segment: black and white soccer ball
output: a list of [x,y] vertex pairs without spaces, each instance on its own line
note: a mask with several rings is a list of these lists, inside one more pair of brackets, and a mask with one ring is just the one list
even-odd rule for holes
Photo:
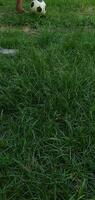
[[44,0],[31,0],[31,12],[34,13],[44,15],[46,14],[46,2],[45,4]]

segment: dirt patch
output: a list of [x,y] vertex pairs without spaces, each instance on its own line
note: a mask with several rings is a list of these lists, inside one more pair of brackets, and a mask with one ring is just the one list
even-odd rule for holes
[[86,7],[82,7],[81,11],[80,9],[80,14],[85,15],[95,15],[95,8],[92,6],[84,6]]
[[23,26],[20,28],[20,32],[21,31],[28,34],[32,34],[35,33],[33,34],[38,33],[38,31],[30,28],[29,26]]
[[1,25],[0,26],[0,32],[5,32],[9,31],[16,32],[17,31],[18,32],[22,32],[28,34],[37,34],[38,32],[39,31],[35,30],[28,26],[23,26],[17,27],[13,26]]
[[[4,25],[0,25],[0,32],[4,33],[5,32],[15,32],[13,33],[17,32],[20,33],[24,33],[30,36],[34,35],[37,36],[42,32],[45,30],[43,29],[39,30],[35,29],[33,29],[29,26],[28,25],[26,26],[12,26]],[[52,33],[56,31],[60,33],[61,32],[63,32],[65,34],[70,33],[75,31],[75,26],[73,26],[70,28],[71,27],[67,28],[69,27],[65,28],[67,27],[64,28],[59,26],[60,27],[53,28],[51,27],[47,28],[47,32],[48,32]],[[79,31],[82,27],[82,30],[86,32],[90,32],[95,31],[95,30],[92,26],[88,25],[84,26],[82,26],[76,27],[76,31]]]

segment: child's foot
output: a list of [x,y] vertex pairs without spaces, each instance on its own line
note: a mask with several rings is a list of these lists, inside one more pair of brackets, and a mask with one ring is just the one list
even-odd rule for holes
[[19,13],[24,13],[25,11],[26,10],[22,9],[17,8],[16,11]]

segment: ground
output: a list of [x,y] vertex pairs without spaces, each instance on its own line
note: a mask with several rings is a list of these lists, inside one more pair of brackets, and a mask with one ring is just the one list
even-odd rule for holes
[[[46,17],[32,16],[29,12],[22,15],[15,12],[15,6],[14,1],[6,0],[0,0],[0,47],[19,49],[19,53],[13,57],[0,55],[0,199],[3,200],[95,200],[95,0],[46,0],[47,6],[47,13]],[[26,1],[24,6],[27,10],[30,2]]]

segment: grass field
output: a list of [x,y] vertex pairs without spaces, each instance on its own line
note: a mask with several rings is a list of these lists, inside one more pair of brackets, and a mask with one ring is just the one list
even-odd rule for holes
[[[31,16],[28,12],[22,15],[15,13],[15,1],[5,0],[0,0],[0,47],[19,49],[19,53],[14,57],[0,55],[0,200],[95,200],[95,0],[46,0],[47,6],[47,13],[46,17]],[[26,0],[24,7],[28,9],[30,3]]]

